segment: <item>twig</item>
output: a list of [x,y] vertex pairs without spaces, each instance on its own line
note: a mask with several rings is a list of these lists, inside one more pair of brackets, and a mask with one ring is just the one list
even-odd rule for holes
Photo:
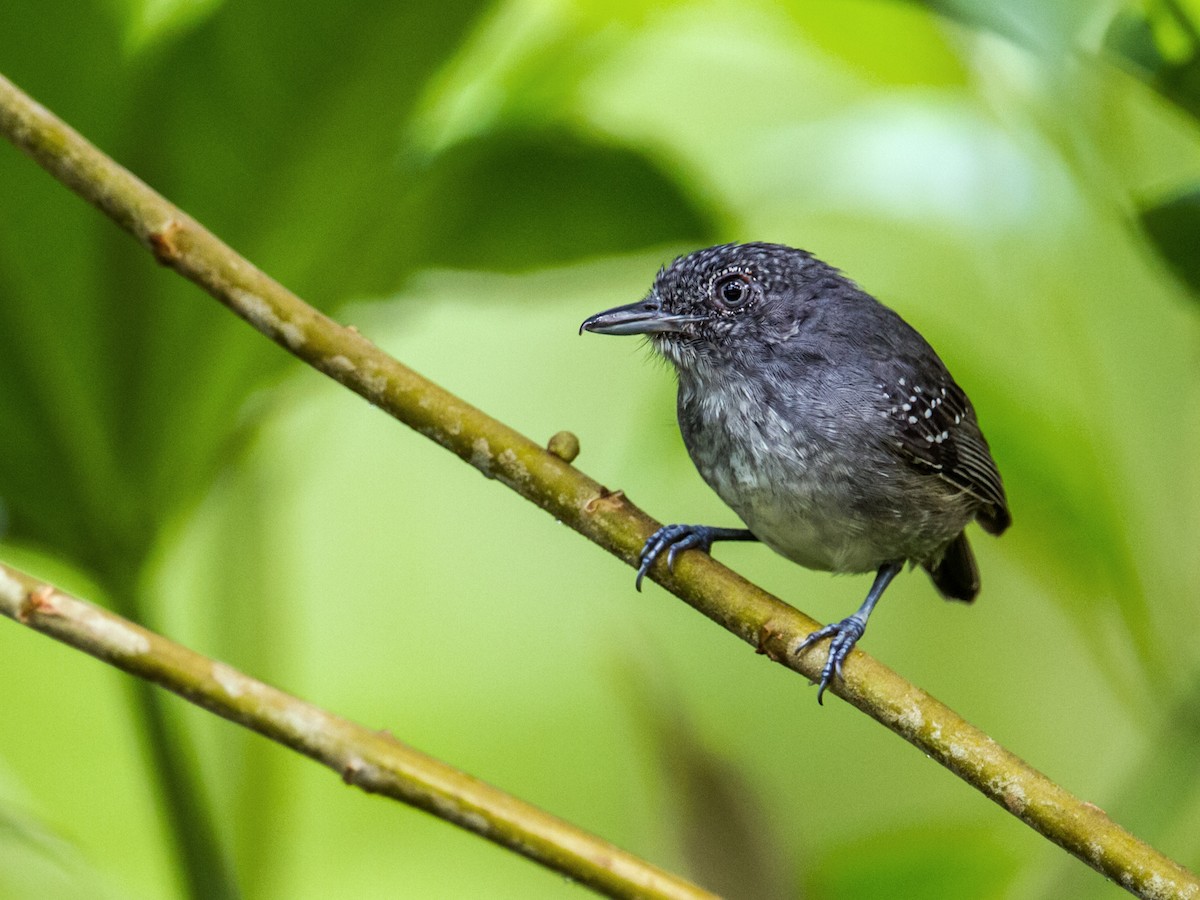
[[[0,76],[0,130],[53,175],[113,218],[166,264],[194,282],[279,345],[504,484],[632,566],[643,542],[658,525],[620,493],[608,490],[551,453],[389,357],[354,330],[340,326],[279,285]],[[830,689],[917,747],[1053,842],[1135,894],[1150,898],[1200,898],[1200,881],[1192,873],[1116,825],[1101,809],[1072,795],[933,698],[859,650],[846,662],[845,679]],[[824,660],[819,652],[796,657],[791,651],[818,623],[748,582],[704,554],[683,554],[673,574],[657,563],[649,574],[667,589],[774,660],[814,680]]]
[[0,614],[90,654],[136,676],[161,685],[193,703],[289,747],[333,769],[349,784],[403,801],[471,831],[614,897],[647,897],[677,900],[704,900],[715,896],[559,819],[401,743],[389,733],[370,730],[282,692],[106,610],[62,592],[4,563],[0,563]]

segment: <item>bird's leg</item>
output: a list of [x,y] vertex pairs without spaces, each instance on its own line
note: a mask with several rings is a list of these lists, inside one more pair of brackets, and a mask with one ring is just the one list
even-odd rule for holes
[[822,671],[818,691],[818,702],[823,704],[823,693],[835,676],[841,680],[843,662],[864,632],[869,618],[876,604],[891,581],[902,570],[903,560],[885,563],[880,567],[867,597],[855,613],[839,622],[828,625],[809,635],[794,651],[797,656],[818,641],[826,637],[832,637],[826,663]]
[[698,549],[708,552],[713,542],[721,540],[751,541],[758,540],[749,530],[698,525],[673,524],[661,527],[646,541],[639,555],[640,563],[636,580],[636,587],[640,592],[643,578],[657,558],[666,550],[668,569],[672,571],[677,553],[689,549]]

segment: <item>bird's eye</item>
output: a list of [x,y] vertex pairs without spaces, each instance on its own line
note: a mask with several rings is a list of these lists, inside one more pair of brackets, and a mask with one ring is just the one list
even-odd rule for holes
[[712,294],[717,303],[724,308],[730,310],[740,308],[750,301],[754,294],[754,282],[748,274],[737,272],[721,276],[715,280],[712,290]]

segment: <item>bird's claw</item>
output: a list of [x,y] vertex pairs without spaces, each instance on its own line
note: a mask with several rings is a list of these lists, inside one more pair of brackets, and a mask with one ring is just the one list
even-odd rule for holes
[[635,583],[637,590],[641,590],[643,578],[656,560],[666,549],[668,570],[673,571],[675,561],[678,554],[682,551],[690,549],[700,549],[706,552],[710,550],[713,540],[710,528],[704,526],[673,524],[661,527],[648,538],[639,554],[640,564],[638,569]]
[[839,680],[843,678],[843,663],[865,631],[865,622],[860,618],[853,615],[838,622],[827,625],[811,634],[797,646],[794,654],[798,656],[815,643],[827,637],[832,637],[826,662],[822,670],[817,695],[818,703],[823,705],[823,694],[835,677]]

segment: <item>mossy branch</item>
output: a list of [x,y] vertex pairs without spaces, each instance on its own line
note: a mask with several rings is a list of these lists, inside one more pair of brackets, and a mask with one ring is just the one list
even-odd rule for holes
[[610,844],[400,742],[388,732],[375,731],[342,718],[256,680],[227,665],[204,656],[102,608],[78,599],[4,563],[0,563],[0,613],[128,672],[173,691],[189,701],[293,749],[333,769],[348,784],[410,804],[475,833],[613,897],[659,898],[663,900],[702,900],[715,896]]
[[[280,346],[541,507],[600,546],[633,565],[643,542],[659,525],[623,497],[588,478],[562,458],[468,404],[386,355],[353,329],[339,325],[279,285],[0,76],[0,130],[53,175],[110,216],[148,248],[160,262],[187,277]],[[1135,894],[1155,898],[1200,898],[1200,879],[1117,825],[1099,808],[1076,797],[1015,756],[934,698],[858,650],[845,665],[845,679],[831,690],[921,750],[1053,842]],[[797,658],[791,651],[818,623],[736,575],[703,553],[685,553],[671,573],[660,562],[649,573],[661,585],[768,657],[814,680],[819,673],[824,654],[809,653]]]

